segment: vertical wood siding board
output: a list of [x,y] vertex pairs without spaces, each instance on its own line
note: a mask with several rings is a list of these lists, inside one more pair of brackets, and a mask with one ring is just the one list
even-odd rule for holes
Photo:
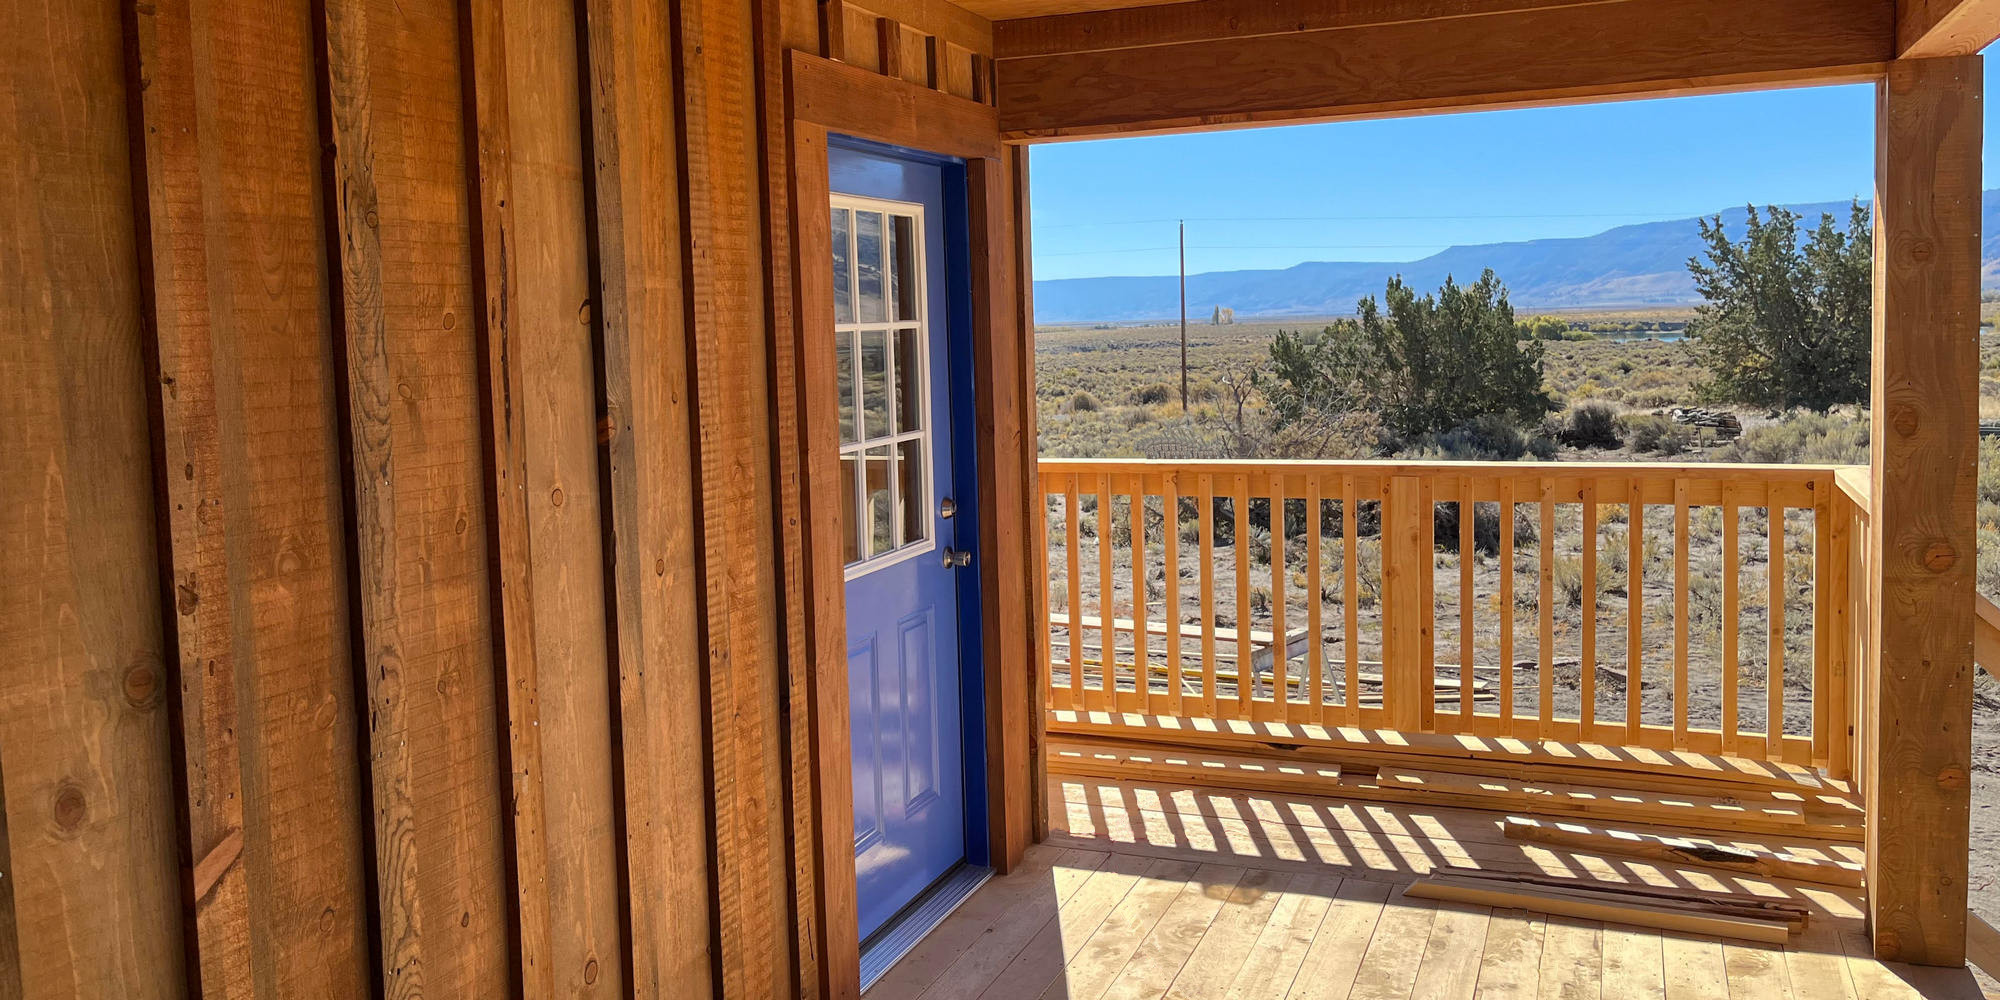
[[[134,177],[132,206],[148,377],[162,623],[179,697],[169,714],[180,770],[175,780],[185,872],[243,825],[243,787],[236,733],[241,730],[230,561],[232,539],[224,497],[199,128],[194,93],[193,25],[185,7],[126,11],[128,77],[139,84],[128,89]],[[189,882],[181,890],[194,933],[186,938],[190,992],[219,997],[245,996],[254,991],[248,885],[241,864],[231,864],[205,893]]]
[[678,9],[680,90],[687,130],[683,211],[689,223],[688,293],[695,361],[692,398],[699,421],[693,436],[699,472],[697,523],[703,527],[698,572],[705,596],[716,815],[717,939],[724,993],[733,996],[767,996],[781,992],[793,959],[788,930],[770,925],[790,908],[785,852],[771,834],[785,823],[781,769],[766,757],[782,750],[778,723],[775,554],[771,536],[773,484],[770,479],[766,337],[763,311],[736,308],[764,290],[760,211],[755,92],[758,80],[753,37],[754,0],[681,0]]
[[424,972],[417,950],[422,918],[417,890],[408,758],[375,753],[377,735],[399,712],[400,663],[397,618],[385,594],[393,589],[395,564],[389,549],[396,531],[396,511],[385,488],[391,460],[383,373],[382,263],[379,236],[365,221],[376,213],[366,10],[353,0],[324,0],[326,68],[322,106],[329,133],[327,172],[329,240],[334,245],[338,294],[332,298],[340,348],[336,368],[340,382],[343,466],[353,500],[348,533],[361,702],[369,706],[369,724],[362,758],[370,779],[375,822],[369,846],[376,861],[378,975],[384,997],[421,996]]
[[1867,843],[1870,923],[1877,957],[1953,967],[1964,961],[1969,798],[1976,448],[1980,153],[1982,138],[1982,59],[1973,57],[1896,61],[1878,88],[1873,430],[1872,511],[1869,528],[1871,608],[1866,781],[1871,799]]
[[193,6],[192,34],[215,367],[241,724],[238,729],[245,834],[239,863],[253,889],[247,918],[257,990],[268,996],[320,989],[336,995],[359,994],[370,977],[363,792],[353,749],[356,726],[340,533],[343,523],[320,191],[318,118],[314,98],[314,17],[310,5],[292,0],[230,0]]
[[0,679],[0,729],[8,733],[6,821],[12,901],[22,914],[64,916],[17,924],[12,972],[26,996],[176,997],[186,989],[168,720],[156,548],[134,234],[129,213],[134,201],[118,7],[95,5],[0,5],[0,243],[0,286],[9,289],[0,306],[10,333],[0,351],[0,498],[0,547],[6,570],[0,588],[0,649],[17,668]]
[[[492,686],[485,568],[483,510],[474,497],[483,463],[476,409],[452,405],[476,397],[477,346],[456,318],[471,311],[469,236],[451,230],[466,223],[461,103],[455,12],[438,0],[383,9],[352,0],[328,0],[323,4],[332,233],[341,265],[341,372],[354,496],[355,596],[371,723],[369,751],[377,824],[375,835],[385,994],[397,998],[427,991],[503,994],[510,981],[501,788]],[[427,918],[439,933],[421,935]]]
[[784,801],[790,850],[787,868],[790,880],[794,960],[789,965],[795,996],[819,996],[821,952],[816,944],[817,877],[812,728],[812,662],[806,648],[810,625],[804,581],[811,572],[805,540],[801,443],[802,387],[793,268],[797,235],[792,204],[791,142],[785,77],[787,48],[811,47],[817,34],[817,0],[761,0],[754,6],[763,208],[771,424],[773,428],[771,462],[778,488],[772,530],[781,550],[781,592],[776,608],[785,643],[781,712],[791,782]]
[[587,0],[583,7],[587,27],[589,140],[599,285],[600,461],[606,485],[605,522],[613,645],[619,686],[618,713],[632,994],[636,999],[714,995],[709,838],[712,826],[703,719],[705,695],[698,659],[688,427],[683,248],[678,182],[679,115],[672,102],[648,99],[673,88],[672,51],[677,42],[664,8],[631,0]]
[[515,333],[519,288],[510,157],[504,11],[501,0],[464,0],[460,8],[469,194],[475,207],[470,235],[472,255],[479,265],[471,277],[479,303],[479,377],[487,401],[481,412],[486,443],[489,565],[496,688],[508,737],[499,744],[512,806],[507,812],[505,874],[514,895],[510,976],[526,997],[552,996],[554,989],[540,718],[533,593],[534,563],[526,489],[529,444],[525,416],[528,400],[522,370],[527,362]]

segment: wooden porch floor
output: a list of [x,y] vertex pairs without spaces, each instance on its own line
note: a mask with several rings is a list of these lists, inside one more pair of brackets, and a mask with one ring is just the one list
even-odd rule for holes
[[[1155,998],[1186,1000],[1342,1000],[1346,998],[1757,998],[1970,998],[1982,995],[1969,972],[1884,965],[1869,957],[1857,891],[1599,856],[1506,840],[1497,813],[1053,775],[1049,787],[1052,831],[1021,870],[988,883],[868,992],[866,1000],[1081,1000]],[[1784,948],[1498,909],[1407,899],[1401,887],[1442,863],[1795,898],[1814,907],[1811,926]],[[1775,837],[1729,843],[1858,861],[1853,845]]]

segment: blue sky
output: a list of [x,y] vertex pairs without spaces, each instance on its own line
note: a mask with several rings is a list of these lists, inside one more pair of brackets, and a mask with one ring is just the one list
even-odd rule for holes
[[[1838,200],[1871,193],[1873,169],[1873,87],[1849,86],[1047,145],[1031,153],[1034,269],[1037,278],[1174,273],[1177,218],[1187,218],[1189,272],[1288,266],[1306,260],[1415,260],[1451,245],[1592,234],[1620,224],[1685,217],[1748,202],[1780,204]],[[1986,159],[1994,162],[2000,125],[1989,102]],[[2000,55],[1987,61],[1987,93],[2000,99]]]

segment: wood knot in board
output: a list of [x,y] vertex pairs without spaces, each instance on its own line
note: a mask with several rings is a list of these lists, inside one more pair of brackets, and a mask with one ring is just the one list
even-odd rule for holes
[[332,906],[324,908],[318,920],[318,928],[323,935],[331,935],[335,928],[337,917],[336,911]]
[[74,836],[88,819],[88,803],[83,789],[75,782],[66,780],[58,786],[51,804],[51,817],[54,823],[57,836],[66,838]]
[[455,328],[456,319],[454,312],[448,311],[443,314],[442,321],[443,329],[450,330]]
[[1939,788],[1952,791],[1961,791],[1969,787],[1969,775],[1966,769],[1956,766],[1949,766],[1938,773],[1936,781]]
[[587,960],[583,970],[583,981],[587,986],[595,983],[599,974],[599,962],[594,956]]
[[148,661],[135,664],[126,671],[122,684],[123,694],[129,706],[141,710],[150,710],[159,704],[162,696],[161,676],[156,664]]
[[1943,573],[1955,566],[1958,560],[1955,548],[1949,543],[1940,539],[1934,539],[1927,544],[1922,555],[1922,562],[1925,568],[1933,573]]
[[565,494],[561,487],[556,487],[551,490],[550,499],[551,505],[558,508],[563,507],[565,500]]
[[200,603],[200,597],[199,593],[192,583],[185,582],[177,585],[177,611],[184,616],[192,616]]
[[1904,403],[1898,403],[1893,405],[1890,415],[1889,423],[1898,435],[1905,438],[1916,436],[1921,426],[1921,420],[1917,407]]

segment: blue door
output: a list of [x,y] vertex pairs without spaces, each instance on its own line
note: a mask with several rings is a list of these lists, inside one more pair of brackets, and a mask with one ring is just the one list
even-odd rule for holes
[[843,497],[849,690],[859,927],[864,940],[967,857],[967,822],[959,638],[958,576],[971,571],[960,551],[954,494],[951,304],[947,274],[945,166],[839,146],[829,152]]

